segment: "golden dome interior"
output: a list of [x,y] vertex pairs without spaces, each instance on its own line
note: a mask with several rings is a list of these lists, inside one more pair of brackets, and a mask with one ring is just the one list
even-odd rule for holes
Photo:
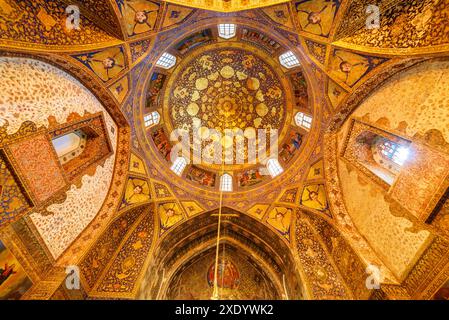
[[[0,299],[204,299],[218,293],[218,298],[239,299],[395,300],[448,299],[449,285],[449,169],[449,27],[449,1],[443,0],[404,1],[376,0],[377,7],[364,0],[230,1],[86,0],[80,1],[50,0],[0,0],[0,198]],[[262,146],[251,163],[255,146]],[[222,232],[217,245],[217,228]]]

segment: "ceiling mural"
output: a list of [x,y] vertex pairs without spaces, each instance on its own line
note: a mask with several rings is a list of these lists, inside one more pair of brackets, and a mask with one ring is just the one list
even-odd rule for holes
[[[272,130],[278,130],[278,135],[283,142],[279,147],[279,158],[283,165],[292,165],[302,154],[308,132],[290,125],[293,121],[293,112],[283,106],[292,104],[299,109],[313,110],[308,97],[308,83],[303,72],[296,68],[296,73],[288,73],[287,79],[278,72],[279,62],[270,58],[264,51],[272,52],[284,50],[278,42],[273,42],[264,34],[245,28],[241,29],[238,37],[249,44],[243,45],[235,40],[216,44],[209,44],[216,41],[215,31],[207,28],[185,38],[174,46],[177,55],[189,53],[189,57],[182,60],[180,64],[170,69],[156,68],[149,79],[147,97],[141,112],[146,114],[155,110],[162,114],[161,122],[143,131],[150,133],[142,136],[146,149],[150,149],[165,160],[162,166],[170,166],[170,159],[176,143],[169,138],[173,134],[191,136],[188,140],[184,139],[185,149],[191,149],[191,163],[182,175],[185,179],[202,188],[207,187],[213,192],[217,191],[220,168],[218,154],[213,152],[218,144],[222,150],[227,172],[232,171],[237,181],[236,186],[243,191],[263,184],[271,180],[259,163],[264,163],[270,155],[269,144]],[[268,141],[267,147],[259,150],[255,165],[249,161],[248,148],[254,141],[262,146],[263,141]],[[230,129],[234,135],[240,135],[236,141],[222,133],[228,134]],[[259,128],[268,131],[265,136],[257,137]],[[196,165],[200,158],[208,160]],[[218,46],[226,49],[207,49]],[[193,147],[189,146],[188,141],[193,141]],[[211,61],[222,61],[219,65]]]
[[308,0],[303,0],[295,3],[295,7],[299,22],[302,31],[323,37],[328,37],[330,33],[335,17],[340,5],[341,0],[331,0],[333,1],[323,0],[316,1]]
[[257,8],[262,7],[269,6],[280,3],[287,2],[286,0],[247,0],[243,1],[231,0],[227,1],[223,0],[213,0],[209,1],[205,0],[197,0],[193,2],[190,0],[171,0],[166,2],[184,5],[208,10],[212,10],[220,12],[232,12]]
[[142,203],[149,201],[151,196],[150,191],[149,183],[145,180],[138,178],[130,177],[127,182],[125,190],[121,204],[120,209],[137,204]]
[[[285,93],[279,77],[271,67],[263,62],[259,57],[247,51],[228,48],[205,51],[198,55],[192,55],[192,61],[186,60],[172,76],[174,80],[166,89],[170,94],[168,98],[167,112],[169,116],[173,129],[187,132],[192,135],[198,135],[203,141],[202,148],[206,152],[202,155],[213,164],[215,158],[214,149],[214,143],[220,143],[225,153],[225,161],[234,161],[232,153],[226,151],[237,146],[224,135],[225,130],[241,130],[244,134],[243,139],[252,139],[256,137],[256,129],[281,129],[285,121]],[[234,157],[240,157],[244,162],[248,162],[248,150],[240,149]],[[214,134],[214,130],[221,135]]]
[[66,5],[64,1],[55,0],[47,1],[29,1],[3,0],[0,4],[0,24],[3,31],[1,37],[0,43],[7,45],[22,44],[26,47],[62,49],[63,50],[71,50],[73,46],[86,47],[103,46],[120,41],[103,30],[94,22],[88,18],[83,19],[83,28],[79,30],[74,29],[70,30],[66,28],[66,22],[67,16],[65,12]]
[[1,225],[16,220],[20,215],[23,212],[30,207],[30,200],[18,182],[17,178],[11,168],[11,165],[3,154],[0,159],[0,165],[1,189],[0,193],[1,197],[1,204],[0,223]]
[[[239,255],[230,247],[223,248],[227,253],[226,258],[219,263],[218,279],[220,294],[230,300],[241,299],[255,299],[272,300],[278,298],[279,293],[275,291],[271,282],[264,272],[258,269],[257,265],[249,258],[243,257]],[[191,265],[182,270],[178,280],[169,287],[168,298],[173,299],[186,299],[190,300],[201,299],[208,299],[212,296],[212,292],[214,273],[214,252],[209,253],[195,259],[198,260],[190,262]]]
[[106,82],[114,78],[122,71],[126,68],[126,63],[125,56],[123,51],[123,47],[117,47],[95,52],[73,56],[78,60],[95,73],[102,81]]
[[407,4],[399,4],[388,9],[385,13],[379,30],[371,31],[361,29],[354,34],[344,39],[343,41],[360,46],[364,46],[382,48],[410,48],[436,46],[447,44],[448,34],[444,24],[440,19],[446,19],[449,14],[449,3],[446,1],[440,1],[429,0],[425,1],[413,1]]
[[134,36],[144,33],[154,31],[156,27],[156,23],[158,22],[159,13],[161,5],[159,2],[156,2],[144,0],[119,0],[117,2],[119,6],[120,11],[123,17],[128,38]]
[[[401,1],[393,0],[299,0],[293,1],[225,0],[100,0],[50,1],[0,0],[0,91],[0,229],[0,299],[143,299],[210,299],[214,293],[216,267],[219,299],[447,299],[449,268],[447,232],[448,145],[447,131],[448,41],[448,0]],[[373,133],[397,143],[405,140],[409,152],[403,165],[390,176],[387,165],[377,164]],[[64,289],[65,265],[79,265],[82,288],[74,292]],[[382,273],[380,290],[366,288],[366,268],[373,265]],[[367,5],[377,5],[381,13],[379,28],[367,28]],[[69,28],[67,8],[70,4],[80,9],[80,28]],[[219,216],[221,225],[220,247],[216,245]],[[345,148],[362,150],[348,157]],[[223,258],[215,262],[217,248]],[[279,140],[271,140],[277,131]]]

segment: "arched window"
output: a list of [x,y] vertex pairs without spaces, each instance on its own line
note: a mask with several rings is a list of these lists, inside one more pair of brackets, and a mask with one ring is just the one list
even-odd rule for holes
[[375,128],[359,122],[355,122],[350,134],[347,147],[344,154],[347,159],[386,188],[393,185],[395,180],[401,172],[403,166],[409,155],[409,148],[410,142],[400,137],[387,132],[382,131]]
[[267,163],[267,168],[270,174],[273,178],[277,176],[283,172],[283,168],[282,167],[279,163],[277,159],[269,159]]
[[296,125],[297,125],[306,129],[310,129],[312,124],[312,117],[303,113],[304,112],[299,112],[295,115],[295,119]]
[[408,158],[409,152],[408,148],[404,146],[402,146],[394,142],[387,139],[382,139],[377,145],[378,148],[382,156],[387,159],[392,161],[396,164],[400,166],[402,166]]
[[236,25],[234,24],[219,24],[218,27],[218,32],[220,37],[226,39],[228,39],[233,38],[236,34]]
[[279,56],[279,60],[281,64],[282,65],[287,68],[292,68],[300,65],[300,63],[298,59],[291,50]]
[[156,66],[166,69],[169,69],[175,65],[177,60],[176,57],[166,52],[164,52],[161,57],[160,57],[156,63]]
[[145,127],[147,127],[147,128],[159,123],[160,119],[160,116],[158,112],[156,111],[154,111],[144,116],[144,119]]
[[224,192],[232,192],[233,189],[232,176],[226,173],[222,175],[220,179],[220,190]]
[[176,158],[176,159],[171,167],[171,170],[178,175],[181,175],[187,164],[187,162],[185,158],[183,157]]
[[58,156],[60,163],[64,164],[78,156],[85,150],[87,138],[86,134],[81,130],[77,130],[72,132],[56,138],[52,139],[52,143]]

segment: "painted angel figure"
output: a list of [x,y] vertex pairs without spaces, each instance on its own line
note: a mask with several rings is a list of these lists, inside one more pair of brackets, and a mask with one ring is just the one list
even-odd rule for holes
[[125,19],[127,23],[127,31],[129,36],[135,35],[150,31],[154,29],[156,23],[159,10],[159,4],[148,1],[134,0],[136,1],[129,1],[125,2],[125,8],[124,13]]

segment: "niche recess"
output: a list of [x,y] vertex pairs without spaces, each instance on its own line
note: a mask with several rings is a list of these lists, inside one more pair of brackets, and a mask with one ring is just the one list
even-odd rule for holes
[[95,170],[96,166],[100,164],[113,153],[106,129],[104,119],[101,113],[99,113],[69,122],[52,130],[50,134],[53,146],[63,170],[65,176],[69,182],[72,182],[86,173],[91,169]]

